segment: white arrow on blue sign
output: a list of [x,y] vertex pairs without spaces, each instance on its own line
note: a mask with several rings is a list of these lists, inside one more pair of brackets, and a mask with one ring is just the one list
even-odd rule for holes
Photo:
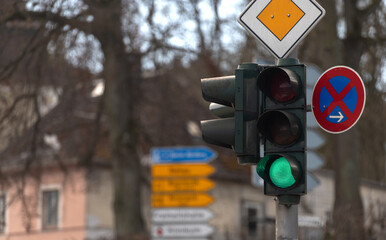
[[217,157],[217,153],[212,150],[208,148],[203,146],[197,147],[176,147],[154,148],[151,151],[151,155],[152,163],[158,164],[161,163],[202,163],[211,161]]

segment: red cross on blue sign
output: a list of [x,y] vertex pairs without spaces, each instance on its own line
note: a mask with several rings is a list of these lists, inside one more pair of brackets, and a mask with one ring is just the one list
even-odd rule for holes
[[344,132],[348,130],[357,123],[364,110],[366,96],[363,81],[357,72],[350,68],[343,66],[337,66],[327,70],[318,80],[314,88],[312,99],[313,112],[316,120],[322,129],[328,132],[336,134]]

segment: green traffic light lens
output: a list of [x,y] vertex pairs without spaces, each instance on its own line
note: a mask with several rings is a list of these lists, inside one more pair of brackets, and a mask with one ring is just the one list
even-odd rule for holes
[[286,188],[290,187],[295,184],[296,181],[292,173],[290,164],[286,158],[282,157],[280,157],[273,162],[269,170],[269,175],[272,182],[272,183],[278,187],[282,188]]

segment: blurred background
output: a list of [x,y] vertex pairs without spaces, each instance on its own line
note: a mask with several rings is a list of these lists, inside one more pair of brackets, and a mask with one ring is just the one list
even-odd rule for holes
[[[202,99],[200,79],[234,74],[237,65],[246,62],[273,64],[275,59],[250,35],[235,20],[248,4],[249,0],[141,0],[7,0],[0,3],[0,239],[152,239],[150,150],[157,147],[194,146],[207,146],[201,137],[200,120],[215,118],[208,111],[208,103]],[[314,167],[309,172],[312,177],[307,195],[300,200],[299,213],[299,239],[386,239],[386,79],[386,0],[326,0],[318,2],[326,9],[326,15],[305,39],[298,49],[298,58],[309,67],[307,93],[312,93],[313,85],[321,73],[333,66],[346,65],[359,72],[365,84],[367,97],[364,113],[354,128],[343,134],[333,135],[322,132],[310,113],[308,117],[312,131],[308,144],[312,149]],[[210,192],[214,200],[208,208],[215,214],[208,222],[214,230],[206,239],[274,239],[275,225],[275,204],[273,198],[265,196],[261,183],[250,166],[239,166],[233,151],[210,146],[219,155],[210,164],[217,170],[210,178],[217,184]]]

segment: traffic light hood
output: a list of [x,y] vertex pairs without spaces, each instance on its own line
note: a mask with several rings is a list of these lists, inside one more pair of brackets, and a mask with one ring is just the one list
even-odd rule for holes
[[201,85],[203,98],[207,101],[216,103],[232,107],[235,101],[235,76],[224,76],[226,77],[206,78],[201,80]]
[[235,118],[224,118],[222,119],[217,119],[201,121],[202,137],[205,142],[219,146],[230,148],[235,144]]

